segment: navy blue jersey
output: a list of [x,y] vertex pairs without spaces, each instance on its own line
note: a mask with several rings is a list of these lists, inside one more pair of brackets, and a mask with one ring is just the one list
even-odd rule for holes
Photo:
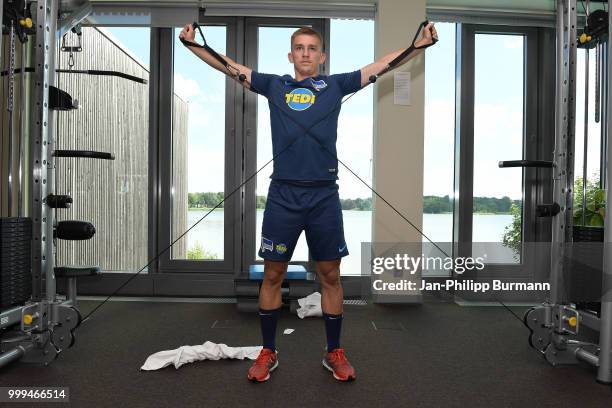
[[[271,178],[277,180],[297,180],[304,181],[337,180],[338,164],[336,157],[337,126],[341,103],[343,96],[355,92],[361,88],[361,72],[358,70],[354,72],[327,76],[310,77],[298,82],[289,75],[282,76],[252,72],[251,77],[251,89],[269,99],[269,104],[273,154],[275,156],[291,144],[289,148],[274,160],[274,168]],[[306,135],[305,129],[310,129]]]

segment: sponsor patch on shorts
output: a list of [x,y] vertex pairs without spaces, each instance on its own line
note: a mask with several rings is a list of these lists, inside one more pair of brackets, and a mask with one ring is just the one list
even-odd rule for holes
[[283,254],[287,251],[287,247],[284,243],[280,243],[276,245],[276,249],[277,253],[282,255]]

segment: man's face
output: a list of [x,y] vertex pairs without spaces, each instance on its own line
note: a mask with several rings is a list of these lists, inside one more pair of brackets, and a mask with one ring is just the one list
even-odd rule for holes
[[322,47],[318,38],[315,35],[301,34],[294,38],[291,51],[288,55],[289,61],[294,64],[295,71],[305,76],[315,76],[318,72],[318,66],[323,63],[324,63],[326,56],[322,51]]

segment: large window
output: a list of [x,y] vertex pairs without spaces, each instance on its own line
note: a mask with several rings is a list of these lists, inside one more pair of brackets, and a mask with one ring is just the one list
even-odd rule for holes
[[[423,215],[423,233],[436,244],[453,242],[453,193],[455,118],[455,23],[436,23],[436,29],[442,41],[438,42],[435,46],[427,49],[425,63],[425,124],[424,147],[424,192]],[[433,256],[439,256],[438,251],[430,244],[425,244],[423,249]],[[439,273],[443,271],[422,271],[425,275]],[[424,236],[422,242],[429,242]]]
[[[513,232],[521,236],[523,197],[523,168],[498,168],[499,160],[513,160],[523,157],[524,110],[524,49],[525,37],[521,35],[491,34],[475,34],[474,142],[473,187],[473,219],[472,242],[501,243],[497,245],[490,245],[486,252],[486,263],[511,263],[520,262],[520,250],[513,251],[512,247],[502,245],[505,236]],[[484,256],[481,245],[475,245],[473,256]]]
[[[172,259],[209,260],[224,260],[225,203],[218,205],[224,200],[225,164],[225,75],[209,66],[180,43],[178,36],[180,29],[174,29],[174,84],[173,107],[171,209],[172,242],[193,226],[193,228],[172,247]],[[226,26],[202,26],[207,43],[221,54],[226,54]],[[196,41],[202,42],[199,36]]]
[[[372,186],[373,122],[373,87],[369,86],[360,91],[346,103],[342,105],[338,126],[337,153],[340,160],[368,184]],[[339,192],[343,210],[344,232],[350,255],[342,259],[341,275],[359,275],[361,271],[361,242],[371,242],[371,231],[372,217],[371,213],[372,195],[371,191],[339,162],[338,173]],[[329,57],[330,73],[351,72],[371,63],[374,59],[374,20],[331,20]]]

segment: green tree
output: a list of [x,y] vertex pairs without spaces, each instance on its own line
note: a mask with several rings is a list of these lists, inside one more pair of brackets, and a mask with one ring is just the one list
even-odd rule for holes
[[265,196],[256,196],[256,208],[259,209],[265,209],[267,197]]
[[195,200],[196,206],[197,208],[201,208],[205,206],[204,195],[204,193],[198,192],[200,193],[195,193]]
[[423,207],[423,212],[431,214],[448,213],[452,212],[452,204],[450,200],[448,195],[443,197],[435,196],[424,196]]
[[[592,180],[587,179],[586,200],[585,225],[589,226],[602,227],[605,216],[605,190],[599,188],[599,181],[595,178]],[[520,202],[516,201],[511,205],[512,223],[505,228],[502,238],[503,244],[514,251],[517,260],[520,252],[521,240],[522,208],[521,210]],[[583,187],[583,181],[581,177],[574,180],[574,187],[573,206],[574,210],[573,215],[573,221],[574,225],[582,225],[582,217],[583,211],[582,207]]]
[[509,197],[505,196],[500,199],[496,201],[497,211],[497,212],[506,213],[511,212],[511,208],[513,203],[511,199]]
[[202,246],[197,240],[192,248],[188,249],[187,254],[187,259],[191,260],[214,259],[218,259],[217,254],[210,251],[205,250]]
[[582,209],[583,189],[583,179],[580,177],[574,181],[573,214],[573,221],[574,225],[583,225],[583,211],[584,213],[584,226],[603,227],[605,216],[605,205],[606,195],[605,190],[599,187],[599,180],[595,178],[592,181],[587,178],[586,193],[586,209]]
[[355,209],[355,202],[351,199],[341,199],[341,206],[342,210],[351,210]]
[[513,202],[510,207],[510,212],[512,216],[512,223],[505,227],[502,239],[503,245],[513,250],[514,254],[514,257],[518,262],[521,249],[522,233],[522,207],[519,203]]
[[[223,192],[219,192],[216,194],[215,201],[211,207],[214,207],[218,205],[220,206],[217,208],[224,208],[224,206],[225,202],[223,201],[225,197],[224,193]],[[222,204],[219,204],[220,203]]]

